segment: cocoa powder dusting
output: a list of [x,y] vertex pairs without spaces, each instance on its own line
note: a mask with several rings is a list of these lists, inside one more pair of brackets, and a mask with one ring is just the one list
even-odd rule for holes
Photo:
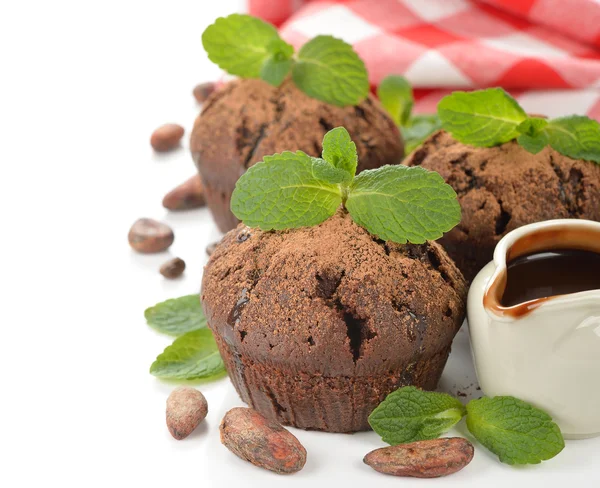
[[243,400],[267,416],[298,427],[343,432],[368,429],[367,416],[387,394],[402,385],[413,384],[428,389],[435,389],[450,349],[450,345],[464,318],[466,286],[461,274],[440,246],[432,242],[421,245],[399,245],[378,240],[353,222],[345,210],[340,209],[336,215],[318,226],[281,232],[264,232],[241,225],[226,235],[209,260],[203,276],[202,299],[209,326],[213,331],[232,380]]
[[462,222],[439,241],[455,261],[467,280],[471,281],[482,267],[492,260],[494,248],[501,238],[509,232],[521,226],[539,221],[562,218],[581,218],[600,221],[600,166],[591,162],[571,159],[548,147],[535,155],[528,152],[515,141],[509,142],[497,147],[477,148],[460,143],[443,131],[438,131],[428,138],[421,147],[413,152],[404,162],[409,166],[419,166],[438,172],[457,192],[462,210]]
[[211,95],[204,105],[202,113],[195,122],[190,141],[192,156],[202,176],[205,186],[207,202],[220,229],[225,232],[235,227],[238,222],[230,211],[230,198],[236,182],[248,167],[262,160],[265,155],[300,150],[312,156],[321,156],[322,144],[323,135],[334,127],[345,126],[356,145],[359,157],[358,171],[401,162],[404,154],[403,142],[397,127],[376,99],[371,95],[357,106],[337,107],[312,98],[300,91],[291,80],[287,80],[279,87],[274,87],[260,80],[247,79],[232,81]]

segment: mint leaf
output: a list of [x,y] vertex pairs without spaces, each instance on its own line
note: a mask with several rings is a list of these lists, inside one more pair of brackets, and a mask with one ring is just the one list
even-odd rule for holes
[[427,114],[425,115],[415,115],[411,118],[406,126],[400,128],[403,137],[405,149],[405,154],[409,154],[422,144],[425,139],[434,132],[441,128],[442,124],[437,114]]
[[573,115],[573,116],[564,117],[551,120],[543,131],[547,134],[550,146],[558,152],[574,159],[580,159],[592,161],[600,164],[600,124],[594,120],[584,116]]
[[315,165],[313,166],[314,176],[320,181],[333,184],[338,184],[342,183],[347,184],[352,180],[352,175],[343,169],[335,167],[328,162],[320,158],[315,158],[311,157],[311,159],[315,161]]
[[548,122],[546,119],[539,117],[529,117],[519,124],[516,129],[521,135],[535,136],[541,133],[548,124]]
[[158,356],[155,362],[151,365],[150,374],[161,378],[179,380],[189,380],[213,377],[225,371],[224,365],[211,331],[207,329],[199,329],[185,334],[179,337]]
[[439,174],[420,167],[398,166],[384,166],[374,170],[363,171],[355,178],[350,186],[346,207],[354,221],[381,239],[401,243],[409,242],[419,244],[431,239],[437,239],[460,222],[461,212],[456,193],[443,179]]
[[294,53],[294,48],[278,37],[272,41],[267,48],[272,55],[262,64],[260,75],[261,79],[274,86],[279,86],[290,71],[293,63],[292,57]]
[[549,144],[548,135],[544,129],[548,126],[548,121],[545,119],[537,117],[529,117],[518,126],[517,125],[517,130],[520,134],[517,139],[517,142],[529,152],[536,154]]
[[423,391],[413,387],[403,387],[389,394],[386,398],[371,414],[368,420],[373,430],[381,436],[383,441],[393,445],[437,438],[459,422],[466,412],[461,402],[447,394]]
[[463,143],[481,147],[488,147],[504,143],[516,138],[519,134],[517,127],[528,117],[524,111],[513,98],[500,88],[491,88],[470,92],[455,92],[443,98],[438,105],[438,113],[444,129],[451,133],[453,137]]
[[195,294],[167,300],[145,310],[144,315],[147,321],[148,325],[160,332],[171,335],[178,336],[190,331],[200,329],[206,327],[206,319],[203,312],[198,294]]
[[307,42],[299,51],[297,61],[294,65],[292,71],[293,80],[298,88],[313,98],[338,106],[356,105],[366,98],[369,90],[369,84],[367,72],[363,62],[349,44],[330,36],[321,35]]
[[408,123],[414,102],[412,87],[404,77],[396,75],[390,75],[383,79],[377,89],[377,96],[384,107],[398,126],[404,126]]
[[477,439],[483,445],[498,456],[501,462],[509,464],[536,464],[556,456],[564,447],[564,441],[560,430],[549,415],[525,402],[509,396],[500,396],[492,398],[483,398],[471,401],[467,406],[467,425],[469,430]]
[[312,158],[299,150],[297,153],[287,152],[264,157],[264,161],[260,162],[249,168],[247,172],[241,176],[237,183],[231,199],[231,209],[235,216],[251,227],[257,227],[263,230],[277,230],[316,225],[333,215],[343,200],[340,186],[322,180],[323,174],[327,174],[329,168],[335,169],[328,163],[317,158]]
[[352,141],[348,132],[344,127],[337,127],[326,133],[323,140],[323,150],[322,155],[324,160],[336,167],[342,169],[348,173],[352,179],[355,175],[358,161],[358,157],[355,143]]
[[202,42],[210,60],[229,73],[246,78],[259,78],[264,63],[275,54],[273,41],[281,40],[278,33],[273,26],[255,17],[239,14],[232,14],[226,17],[219,18],[205,30],[202,36]]
[[287,75],[290,71],[294,60],[288,59],[278,60],[274,57],[271,58],[267,59],[263,65],[260,72],[260,78],[270,84],[277,87],[282,83]]

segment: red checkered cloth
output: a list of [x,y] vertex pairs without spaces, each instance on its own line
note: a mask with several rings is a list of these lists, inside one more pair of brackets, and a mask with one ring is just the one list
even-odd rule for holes
[[502,86],[512,93],[528,112],[546,114],[552,117],[574,113],[585,114],[600,119],[600,4],[597,0],[297,0],[249,0],[249,12],[280,26],[281,36],[298,48],[309,39],[320,34],[329,34],[351,43],[367,65],[372,86],[376,86],[387,74],[404,74],[416,89],[416,111],[433,112],[440,98],[454,89],[468,89],[492,86]]

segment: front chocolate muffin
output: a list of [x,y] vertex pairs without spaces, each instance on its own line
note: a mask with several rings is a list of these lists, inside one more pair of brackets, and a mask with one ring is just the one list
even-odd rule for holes
[[400,386],[413,385],[426,389],[435,389],[449,354],[452,341],[464,318],[466,286],[461,274],[440,246],[434,242],[417,245],[399,245],[378,240],[353,221],[343,208],[319,226],[278,232],[265,232],[240,225],[226,235],[206,266],[202,284],[202,304],[234,386],[243,400],[266,416],[295,427],[336,432],[349,432],[369,429],[367,417],[386,395]]
[[204,183],[207,203],[220,230],[225,232],[235,227],[239,222],[230,211],[230,198],[238,178],[251,166],[260,161],[265,156],[291,149],[303,151],[312,156],[320,156],[322,149],[322,140],[325,133],[334,127],[345,126],[356,144],[360,162],[358,171],[402,162],[404,148],[401,136],[395,124],[371,94],[357,106],[338,107],[310,97],[301,91],[288,78],[280,87],[274,87],[260,80],[246,79],[232,81],[216,92],[208,99],[194,125],[190,143],[192,156]]

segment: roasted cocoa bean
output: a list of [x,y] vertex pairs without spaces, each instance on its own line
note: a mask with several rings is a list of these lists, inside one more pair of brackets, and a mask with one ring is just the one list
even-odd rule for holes
[[193,432],[202,420],[206,417],[208,410],[207,402],[203,394],[194,388],[188,387],[179,387],[172,391],[167,400],[166,415],[166,421],[169,431],[174,438],[178,440],[183,439]]
[[306,461],[306,451],[297,438],[275,421],[267,419],[254,410],[249,408],[238,407],[230,410],[223,419],[220,426],[221,441],[228,449],[241,458],[255,465],[280,474],[294,473],[302,469]]
[[184,134],[184,128],[176,124],[165,124],[156,129],[152,134],[150,139],[150,143],[154,150],[158,152],[163,152],[171,150],[178,146]]
[[193,95],[198,103],[202,104],[214,91],[216,87],[216,84],[212,82],[206,82],[197,85],[193,90]]
[[179,210],[186,210],[201,207],[206,204],[205,200],[203,184],[199,175],[195,175],[190,178],[169,192],[163,199],[162,203],[165,208],[176,211]]
[[169,248],[174,240],[174,235],[172,229],[165,224],[149,218],[140,218],[132,226],[129,232],[128,237],[129,243],[133,249],[141,253],[154,253],[161,252]]
[[387,447],[372,451],[365,456],[364,462],[379,472],[396,476],[424,478],[432,478],[450,475],[460,470],[470,463],[474,454],[474,446],[465,438],[441,438]]
[[176,257],[164,263],[160,268],[160,272],[165,278],[172,279],[179,277],[184,271],[186,266],[185,262],[181,258]]
[[219,243],[217,242],[213,242],[207,246],[205,250],[207,255],[210,257],[214,252]]

